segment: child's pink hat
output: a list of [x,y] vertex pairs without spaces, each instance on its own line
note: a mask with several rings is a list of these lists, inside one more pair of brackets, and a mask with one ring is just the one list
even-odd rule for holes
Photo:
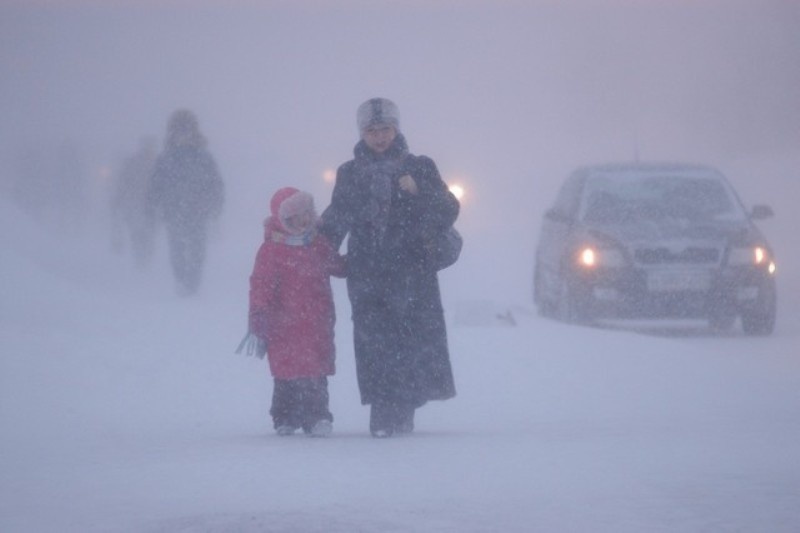
[[314,203],[312,195],[292,187],[285,187],[278,190],[273,196],[270,203],[271,214],[277,219],[284,228],[288,228],[285,222],[289,217],[310,211],[314,213]]
[[279,218],[279,210],[281,205],[286,199],[300,191],[293,187],[285,187],[276,191],[272,197],[270,203],[270,209],[272,216]]

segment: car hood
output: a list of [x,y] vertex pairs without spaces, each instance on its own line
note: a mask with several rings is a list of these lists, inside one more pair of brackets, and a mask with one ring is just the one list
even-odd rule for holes
[[658,221],[642,221],[636,224],[608,224],[586,226],[586,232],[595,239],[628,248],[651,247],[662,245],[669,246],[679,246],[682,242],[691,245],[702,243],[708,246],[723,247],[730,245],[745,245],[761,239],[760,232],[747,220],[733,221],[729,220],[721,221],[712,220],[704,221],[691,221],[679,219],[666,219]]

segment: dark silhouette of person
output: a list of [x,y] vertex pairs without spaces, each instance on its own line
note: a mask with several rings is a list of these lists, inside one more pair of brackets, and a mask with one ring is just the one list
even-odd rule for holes
[[120,251],[129,241],[135,265],[141,268],[150,263],[153,253],[156,230],[155,218],[147,207],[147,200],[157,154],[156,142],[153,137],[143,137],[136,153],[126,158],[122,165],[116,181],[111,203],[112,215],[113,246]]
[[157,213],[166,226],[171,264],[178,294],[186,296],[196,293],[201,282],[207,243],[207,230],[209,222],[220,215],[224,199],[224,186],[215,161],[207,149],[207,141],[200,131],[195,113],[182,109],[174,112],[169,119],[164,147],[155,164],[148,201],[149,207]]

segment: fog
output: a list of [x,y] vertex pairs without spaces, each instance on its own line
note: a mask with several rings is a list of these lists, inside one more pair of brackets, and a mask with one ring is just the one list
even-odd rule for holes
[[581,164],[634,159],[698,162],[720,167],[748,203],[771,203],[779,216],[765,228],[781,256],[789,252],[777,233],[778,225],[795,226],[793,207],[800,196],[797,163],[800,141],[800,6],[795,2],[645,2],[596,0],[580,2],[202,2],[191,8],[182,2],[4,2],[0,19],[2,192],[7,194],[22,152],[33,146],[71,144],[81,157],[94,212],[106,211],[107,184],[123,157],[133,151],[143,134],[163,139],[167,115],[180,106],[195,110],[225,179],[229,195],[221,240],[241,239],[265,215],[267,199],[277,187],[290,184],[313,191],[321,208],[327,204],[331,188],[322,181],[323,173],[349,158],[357,136],[354,114],[358,103],[377,94],[394,99],[401,109],[401,125],[413,152],[433,156],[446,180],[464,182],[468,190],[459,226],[469,237],[463,263],[480,268],[481,261],[503,259],[505,275],[477,280],[465,265],[458,279],[459,291],[508,296],[528,291],[536,229],[562,178]]
[[[278,530],[327,530],[308,517],[334,517],[335,530],[495,531],[497,508],[507,530],[528,531],[532,522],[545,530],[795,530],[798,520],[796,340],[800,326],[800,256],[794,231],[800,224],[800,7],[796,0],[355,1],[7,0],[0,4],[0,266],[1,470],[9,473],[0,485],[0,522],[19,530],[142,530],[142,520],[154,517],[147,530],[257,530],[276,508],[281,512]],[[331,385],[338,440],[320,445],[271,440],[265,415],[270,385],[264,367],[231,353],[245,329],[248,280],[272,192],[287,184],[312,192],[321,211],[331,198],[325,175],[353,156],[357,105],[375,95],[395,100],[412,153],[432,156],[446,181],[466,187],[457,227],[466,241],[460,261],[441,275],[459,397],[422,411],[420,438],[392,441],[388,459],[367,437],[365,411],[358,404],[344,283],[336,282],[338,372]],[[776,332],[771,338],[689,336],[689,340],[567,326],[535,316],[531,300],[534,251],[541,218],[564,178],[577,166],[634,160],[700,163],[720,168],[747,206],[769,203],[777,215],[759,224],[777,253],[779,305]],[[174,296],[162,231],[154,264],[139,273],[128,256],[112,254],[110,198],[113,181],[144,135],[163,142],[167,118],[178,107],[194,110],[225,182],[227,198],[221,220],[212,232],[204,287],[195,299]],[[519,328],[452,328],[452,311],[476,303],[518,313]],[[306,485],[280,457],[296,458],[331,475],[332,488]],[[60,171],[62,181],[19,193],[28,175]],[[290,482],[284,494],[257,472],[275,471]],[[479,482],[463,483],[464,470],[477,465]],[[679,501],[687,493],[703,502],[695,509]],[[366,514],[368,522],[348,522],[346,514]],[[226,516],[190,518],[215,508]],[[676,400],[672,379],[682,380],[682,397]],[[499,445],[500,464],[484,461]],[[385,464],[399,486],[384,483]],[[753,513],[741,501],[757,502]]]

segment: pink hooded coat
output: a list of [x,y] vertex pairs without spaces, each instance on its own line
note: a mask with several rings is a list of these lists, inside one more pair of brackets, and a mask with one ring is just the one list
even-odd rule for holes
[[273,197],[272,208],[273,215],[265,223],[264,241],[257,254],[254,268],[250,280],[250,331],[266,341],[269,365],[272,375],[278,379],[291,379],[332,375],[335,371],[334,325],[335,313],[329,276],[345,277],[344,259],[336,253],[326,238],[315,233],[306,244],[289,244],[287,232],[277,215],[281,203],[291,195],[283,188]]

